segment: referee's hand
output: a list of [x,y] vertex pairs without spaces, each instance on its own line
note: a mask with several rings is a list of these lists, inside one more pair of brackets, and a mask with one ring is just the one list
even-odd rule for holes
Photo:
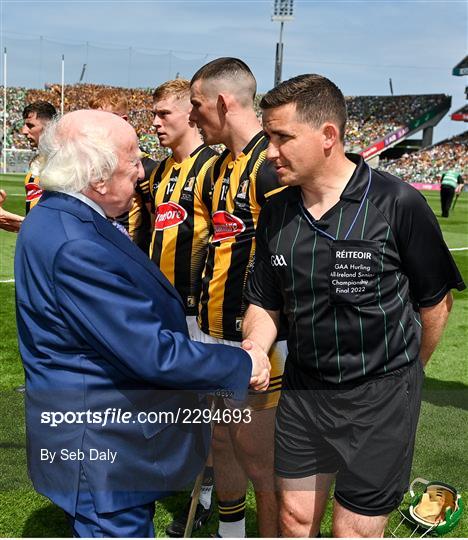
[[270,373],[271,367],[268,356],[262,348],[256,343],[248,339],[247,339],[242,342],[242,348],[247,351],[251,358],[252,362],[252,372],[250,382],[250,387],[258,391],[267,390],[269,383]]

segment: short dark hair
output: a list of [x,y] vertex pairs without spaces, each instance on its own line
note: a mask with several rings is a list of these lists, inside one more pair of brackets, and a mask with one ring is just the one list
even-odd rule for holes
[[265,110],[282,106],[291,103],[295,104],[298,117],[303,121],[310,123],[313,127],[318,128],[325,122],[334,122],[339,129],[340,138],[343,142],[347,118],[346,101],[341,91],[331,80],[316,74],[303,74],[283,82],[265,94],[260,103],[260,107]]
[[28,105],[24,108],[22,113],[23,119],[27,119],[31,113],[36,113],[36,117],[39,118],[50,120],[55,117],[57,113],[55,107],[50,103],[46,101],[37,101]]
[[238,58],[230,57],[221,57],[210,62],[201,67],[193,76],[190,82],[191,87],[197,80],[220,79],[233,79],[235,80],[242,76],[250,80],[250,84],[252,95],[252,99],[254,99],[256,94],[256,81],[254,76],[247,64]]

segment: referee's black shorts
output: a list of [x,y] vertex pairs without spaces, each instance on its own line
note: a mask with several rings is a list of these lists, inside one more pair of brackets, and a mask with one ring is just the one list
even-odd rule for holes
[[423,378],[422,363],[418,360],[411,364],[386,375],[374,378],[357,385],[341,388],[326,386],[311,378],[291,365],[287,365],[283,381],[283,389],[277,412],[275,440],[275,469],[277,476],[290,479],[307,477],[320,473],[336,473],[335,498],[343,506],[356,513],[370,516],[387,514],[398,507],[408,486],[413,454],[416,429],[419,416]]

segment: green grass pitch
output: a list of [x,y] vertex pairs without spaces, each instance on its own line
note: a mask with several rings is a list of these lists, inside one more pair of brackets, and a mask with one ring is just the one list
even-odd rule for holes
[[[61,537],[70,535],[63,513],[45,498],[35,493],[27,477],[26,466],[23,397],[13,390],[23,382],[23,373],[17,348],[14,303],[13,269],[13,258],[16,234],[0,231],[0,315],[1,319],[0,366],[0,537]],[[451,317],[443,338],[427,369],[422,408],[411,478],[421,476],[426,479],[443,481],[453,485],[461,491],[463,499],[468,502],[467,470],[467,444],[468,407],[467,388],[468,380],[467,357],[468,297],[466,292],[460,293],[454,291],[455,303]],[[449,248],[468,248],[468,192],[462,194],[449,219],[439,220]],[[8,197],[5,207],[11,211],[22,214],[24,210],[22,177],[17,175],[0,175],[0,187],[7,191]],[[185,497],[175,496],[158,504],[155,521],[157,536],[164,536],[164,530],[172,515],[185,502]],[[247,502],[247,536],[256,536],[254,496],[250,489]],[[452,251],[466,282],[468,278],[468,250]],[[457,537],[468,537],[468,520],[465,516],[451,535]],[[440,215],[438,192],[424,192],[437,217]],[[324,537],[331,534],[331,501],[321,530]],[[207,536],[216,530],[216,520],[214,516],[208,525],[196,536]],[[387,534],[394,529],[399,520],[398,512],[394,512],[391,516]],[[398,535],[409,536],[411,530],[403,525]]]

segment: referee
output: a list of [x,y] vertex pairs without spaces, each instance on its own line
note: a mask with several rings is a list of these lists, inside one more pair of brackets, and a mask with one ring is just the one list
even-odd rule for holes
[[464,284],[445,243],[434,215],[418,191],[392,175],[373,170],[358,156],[344,153],[346,106],[342,93],[331,81],[318,75],[301,75],[277,86],[262,98],[264,128],[270,140],[267,157],[274,164],[282,184],[292,186],[269,199],[259,218],[255,267],[246,294],[250,304],[243,325],[244,336],[268,350],[276,335],[280,310],[285,310],[289,320],[288,355],[276,423],[275,448],[275,469],[280,498],[280,534],[285,537],[318,535],[332,480],[335,480],[333,531],[335,537],[382,537],[389,513],[399,505],[408,484],[421,397],[424,368],[440,339],[452,305],[451,288],[464,289]]

